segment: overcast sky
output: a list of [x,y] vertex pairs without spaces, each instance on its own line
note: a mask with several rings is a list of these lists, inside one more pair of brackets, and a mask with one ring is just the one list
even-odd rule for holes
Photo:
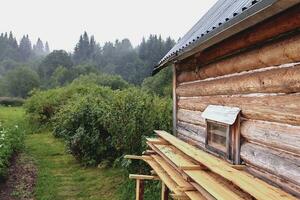
[[6,32],[13,31],[18,40],[24,34],[28,34],[34,43],[39,36],[43,41],[48,41],[51,49],[64,49],[71,52],[80,35],[86,30],[89,34],[93,34],[98,42],[102,44],[106,41],[114,41],[118,39],[128,38],[132,41],[133,45],[137,45],[141,41],[143,36],[147,36],[152,33],[155,34],[161,34],[163,38],[170,36],[175,39],[177,39],[185,34],[217,0],[118,0],[0,0],[1,4],[1,8],[0,17],[1,21],[0,26],[0,32]]

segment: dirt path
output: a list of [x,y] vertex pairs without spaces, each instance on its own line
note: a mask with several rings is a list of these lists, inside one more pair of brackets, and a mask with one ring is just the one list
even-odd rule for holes
[[8,172],[8,178],[6,182],[0,186],[0,199],[3,200],[33,200],[34,198],[34,188],[36,183],[37,175],[37,171],[35,166],[31,158],[27,155],[23,153],[19,153],[14,156],[13,157],[11,161],[11,165]]

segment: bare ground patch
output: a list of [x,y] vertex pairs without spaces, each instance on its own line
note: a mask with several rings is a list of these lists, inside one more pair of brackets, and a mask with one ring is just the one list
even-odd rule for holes
[[8,172],[8,178],[5,183],[3,183],[0,187],[0,199],[7,200],[34,200],[34,188],[36,183],[37,175],[37,170],[32,159],[27,155],[24,153],[20,153],[15,155],[14,155],[11,161],[11,165]]

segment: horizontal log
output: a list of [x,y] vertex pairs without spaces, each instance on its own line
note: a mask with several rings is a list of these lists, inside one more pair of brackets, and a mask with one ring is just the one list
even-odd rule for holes
[[273,185],[277,186],[283,189],[283,190],[300,198],[300,186],[272,174],[257,168],[253,166],[247,166],[246,170],[252,174],[253,175],[259,178],[264,180],[270,184]]
[[241,108],[242,117],[249,119],[253,119],[258,120],[276,122],[283,123],[287,123],[293,125],[300,125],[300,94],[292,94],[294,95],[260,96],[209,96],[193,98],[178,98],[178,105],[179,109],[185,109],[203,112],[208,105],[219,105],[237,107]]
[[274,42],[253,50],[239,54],[209,65],[201,67],[199,70],[187,71],[180,72],[177,78],[178,83],[198,80],[202,80],[208,78],[226,75],[251,70],[263,68],[277,65],[281,65],[286,63],[299,62],[300,60],[300,35],[298,35],[290,38],[279,41]]
[[180,133],[181,132],[177,132],[177,137],[189,144],[193,146],[195,146],[201,149],[205,150],[205,145],[201,142],[197,141],[197,140],[192,138]]
[[290,152],[295,154],[300,155],[300,126],[294,126],[283,124],[266,122],[253,120],[246,120],[241,123],[241,135],[248,140],[268,146]]
[[293,156],[289,154],[283,152],[272,150],[268,148],[261,146],[249,143],[244,143],[241,148],[241,157],[246,164],[249,164],[265,170],[270,173],[292,182],[296,184],[300,185],[300,157]]
[[206,127],[206,123],[204,118],[202,118],[202,112],[196,111],[187,110],[183,109],[179,109],[177,112],[177,120],[185,122],[190,123],[204,127]]
[[181,134],[181,135],[185,135],[185,136],[202,143],[204,144],[205,142],[206,129],[200,126],[195,125],[179,121],[177,124],[177,132]]
[[177,95],[183,97],[201,96],[222,95],[246,94],[253,93],[291,93],[300,92],[300,65],[296,65],[294,66],[284,67],[280,67],[269,69],[265,71],[258,70],[250,73],[236,74],[232,76],[226,76],[221,78],[209,80],[193,82],[188,83],[179,85],[176,90]]
[[[196,60],[191,64],[187,63],[187,64],[184,63],[179,65],[180,70],[183,71],[194,68],[197,66],[202,66],[207,64],[217,59],[218,58],[233,54],[241,50],[242,49],[246,49],[256,44],[261,43],[265,41],[275,37],[279,35],[296,29],[300,27],[300,5],[299,5],[286,11],[252,27],[225,40],[201,52],[197,55],[195,55],[193,60]],[[184,61],[190,61],[191,59],[189,58]]]

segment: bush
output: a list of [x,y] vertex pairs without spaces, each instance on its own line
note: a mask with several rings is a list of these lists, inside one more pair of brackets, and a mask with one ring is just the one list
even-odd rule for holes
[[25,133],[24,128],[22,123],[18,123],[12,124],[7,125],[0,121],[0,180],[4,180],[7,174],[7,169],[9,165],[9,161],[14,152],[18,151],[19,150],[23,147],[23,143],[25,135]]
[[131,88],[129,89],[115,92],[114,99],[110,104],[111,106],[111,112],[109,112],[107,126],[108,130],[112,135],[112,142],[117,149],[125,154],[141,154],[145,147],[144,138],[153,135],[153,130],[158,129],[171,130],[172,117],[171,102],[167,99],[163,99],[147,93],[139,89]]
[[0,105],[7,106],[22,106],[24,103],[24,99],[20,98],[10,97],[0,97]]
[[54,89],[52,89],[45,91],[36,90],[32,92],[31,97],[27,99],[24,106],[31,122],[41,126],[46,125],[50,122],[55,113],[71,99],[77,98],[77,96],[84,95],[82,96],[89,94],[92,89],[96,86],[92,85],[89,87],[81,85],[77,85],[71,84],[70,86]]
[[107,114],[109,111],[108,103],[111,99],[112,91],[107,88],[102,88],[98,87],[88,95],[80,97],[68,102],[57,114],[54,119],[54,134],[63,138],[67,141],[67,145],[73,155],[87,165],[95,165],[108,158],[111,162],[115,156],[115,151],[111,144],[111,137],[106,128],[105,127],[105,122]]

